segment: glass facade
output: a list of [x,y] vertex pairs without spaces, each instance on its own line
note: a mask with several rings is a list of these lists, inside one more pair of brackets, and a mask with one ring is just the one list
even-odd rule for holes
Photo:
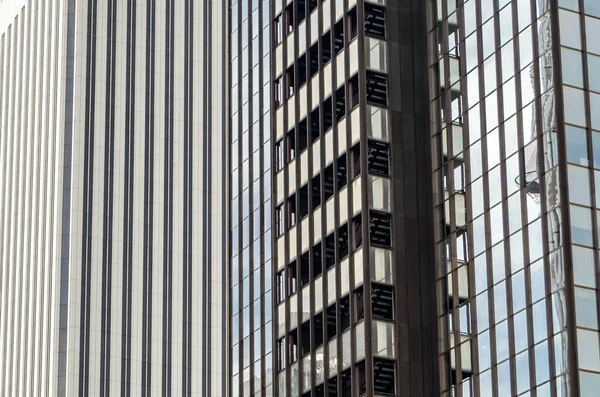
[[230,359],[231,379],[230,388],[231,396],[273,396],[272,385],[272,324],[271,197],[271,137],[270,80],[271,60],[269,0],[235,0],[230,3],[231,39],[230,112],[230,217],[231,243],[230,252],[231,352]]
[[600,240],[600,201],[595,194],[600,175],[600,96],[600,81],[594,72],[600,65],[600,45],[589,39],[600,33],[600,7],[590,0],[277,0],[270,3],[236,0],[231,5],[231,205],[232,395],[329,396],[441,395],[478,397],[595,395],[600,386],[598,271]]
[[572,1],[530,0],[493,0],[445,1],[430,1],[430,41],[437,50],[430,53],[431,113],[436,126],[431,132],[434,151],[435,208],[436,219],[438,319],[440,340],[440,378],[442,395],[484,396],[527,395],[576,395],[578,386],[583,396],[597,395],[599,354],[598,350],[597,295],[598,232],[596,219],[594,155],[594,109],[600,109],[594,90],[594,54],[584,40],[599,32],[598,6]]

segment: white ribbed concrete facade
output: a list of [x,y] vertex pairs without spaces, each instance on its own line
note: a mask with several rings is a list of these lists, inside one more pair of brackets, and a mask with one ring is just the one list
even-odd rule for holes
[[227,324],[225,247],[226,179],[225,165],[226,7],[225,2],[182,0],[0,0],[0,396],[225,396]]

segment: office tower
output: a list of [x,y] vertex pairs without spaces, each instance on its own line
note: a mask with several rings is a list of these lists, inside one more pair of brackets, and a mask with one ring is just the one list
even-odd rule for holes
[[226,140],[225,43],[227,8],[218,2],[136,0],[128,1],[63,1],[0,0],[0,226],[1,251],[0,278],[0,396],[156,396],[223,396],[226,383],[226,290],[225,243],[226,179],[225,166]]
[[[264,3],[238,0],[232,4],[232,21],[242,27],[231,36],[232,46],[243,47],[231,56],[258,51],[249,38],[258,31],[263,46],[259,58],[270,54],[271,70],[244,68],[244,58],[237,58],[231,68],[242,67],[231,79],[241,98],[231,109],[239,114],[237,132],[249,130],[245,145],[231,147],[242,155],[249,141],[268,138],[252,134],[256,113],[270,130],[271,164],[261,162],[273,178],[262,182],[262,199],[249,192],[234,207],[260,205],[272,241],[261,241],[262,257],[243,253],[245,243],[231,252],[232,270],[246,275],[259,265],[264,282],[235,280],[231,295],[241,303],[233,315],[232,332],[261,331],[261,352],[242,362],[253,348],[251,337],[233,348],[232,371],[239,373],[230,387],[232,395],[307,396],[540,396],[595,395],[600,388],[600,365],[597,294],[599,233],[596,188],[600,136],[598,80],[594,72],[600,52],[594,38],[600,31],[600,6],[589,0],[273,0],[268,14]],[[250,102],[248,93],[257,78],[265,85],[270,76],[270,90]],[[251,226],[238,221],[237,239],[252,241]],[[250,293],[260,301],[261,312],[247,308]],[[272,344],[257,322],[268,321]],[[245,190],[233,177],[232,188],[239,194]],[[260,376],[266,389],[255,387]]]

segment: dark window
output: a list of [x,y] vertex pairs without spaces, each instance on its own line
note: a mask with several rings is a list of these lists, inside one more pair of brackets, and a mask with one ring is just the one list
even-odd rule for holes
[[348,294],[340,299],[340,324],[342,333],[350,327],[351,320],[350,303],[350,299]]
[[306,1],[304,0],[297,0],[297,24],[299,25],[306,17]]
[[327,339],[330,340],[336,336],[337,335],[336,318],[336,312],[337,312],[335,303],[332,304],[332,305],[328,307],[326,311],[327,323]]
[[287,69],[285,73],[286,91],[286,99],[287,99],[294,95],[295,91],[295,80],[294,67],[293,65]]
[[286,34],[290,34],[294,29],[295,25],[294,18],[294,3],[292,2],[286,7],[285,12],[285,16],[286,28],[285,30]]
[[350,174],[352,179],[353,179],[357,178],[360,174],[361,169],[360,156],[360,144],[357,143],[351,150],[351,159],[350,168],[351,166]]
[[318,7],[319,1],[317,0],[307,0],[308,11],[309,15],[313,11]]
[[336,122],[338,122],[346,115],[345,94],[345,86],[341,86],[336,92],[335,95],[335,116]]
[[287,273],[288,285],[288,294],[286,295],[290,296],[296,293],[297,291],[298,286],[297,265],[295,260],[290,264],[289,263]]
[[365,363],[366,362],[362,361],[361,362],[356,364],[356,371],[358,383],[358,394],[361,396],[365,394],[366,394],[366,370]]
[[369,140],[368,145],[368,172],[373,175],[384,176],[388,177],[390,175],[389,162],[389,144],[382,142],[371,140]]
[[305,54],[298,59],[297,66],[298,64],[297,71],[297,83],[298,87],[301,87],[306,83],[307,79],[307,55]]
[[298,123],[297,130],[297,148],[299,153],[301,153],[307,148],[308,144],[308,123],[306,118],[305,118]]
[[325,132],[329,130],[333,125],[333,115],[332,98],[330,97],[324,101],[322,106],[323,120],[323,124],[324,130]]
[[360,320],[364,319],[364,313],[365,315],[364,308],[364,287],[360,285],[354,292],[355,307],[356,313],[356,317],[355,315],[356,322],[360,321]]
[[306,322],[302,324],[300,328],[301,330],[301,353],[300,353],[302,357],[309,353],[310,351],[310,321],[306,321]]
[[381,73],[370,71],[366,71],[366,94],[367,102],[374,105],[379,106],[387,106],[387,76]]
[[392,286],[374,283],[372,283],[372,295],[371,299],[372,307],[372,312],[373,318],[389,321],[394,321],[393,309],[394,305],[393,299],[394,295]]
[[343,19],[342,19],[335,24],[333,29],[334,51],[334,55],[337,55],[344,47],[345,41],[344,36],[344,32]]
[[337,187],[338,191],[347,185],[347,181],[348,177],[347,176],[348,172],[347,167],[347,156],[345,153],[337,159],[336,163],[337,183],[338,183]]
[[322,53],[321,60],[321,65],[323,66],[327,64],[331,59],[332,58],[331,47],[331,32],[329,31],[324,35],[322,36],[321,43],[321,49]]
[[347,17],[347,23],[349,35],[348,36],[348,42],[351,42],[357,35],[357,10],[355,6],[348,14]]
[[326,201],[333,196],[334,192],[334,168],[332,163],[323,171],[323,185],[324,197],[324,201]]
[[316,386],[315,391],[315,396],[313,397],[325,397],[325,389],[324,384],[319,384],[321,385]]
[[337,387],[337,376],[333,376],[335,377],[331,378],[327,381],[327,385],[328,395],[330,397],[336,397],[338,396]]
[[307,251],[300,256],[300,287],[302,287],[308,283],[310,279],[310,255],[309,251]]
[[395,391],[395,368],[394,361],[380,358],[374,358],[373,367],[373,382],[375,394],[380,394],[394,395]]
[[287,147],[287,156],[286,160],[289,162],[293,160],[294,160],[296,152],[296,144],[295,129],[290,130],[286,135]]
[[381,6],[368,3],[365,3],[365,34],[376,38],[385,39],[386,37],[386,17],[385,8]]
[[341,396],[344,397],[351,397],[352,395],[352,375],[351,368],[348,368],[340,374],[341,388]]
[[362,218],[361,214],[358,214],[358,215],[354,217],[352,221],[353,237],[353,249],[356,250],[362,247]]
[[348,89],[349,95],[349,105],[351,109],[355,108],[359,103],[359,82],[357,74],[350,79],[348,84],[349,90]]
[[290,364],[294,363],[298,358],[298,332],[296,328],[295,330],[291,331],[288,338],[289,340],[289,350],[288,355]]
[[348,255],[349,247],[349,243],[348,224],[346,223],[338,228],[337,235],[338,245],[338,249],[340,261]]
[[325,265],[327,269],[332,268],[335,264],[335,260],[336,244],[335,233],[332,233],[326,237],[325,242],[325,254],[324,252],[325,260]]
[[320,135],[319,126],[319,118],[320,112],[318,107],[312,111],[310,115],[310,126],[311,132],[310,130],[311,142],[314,142],[313,143],[318,139]]
[[321,179],[320,175],[318,175],[313,178],[312,179],[311,183],[312,205],[312,209],[313,211],[317,209],[321,204]]
[[300,220],[307,216],[309,211],[308,200],[309,196],[308,193],[308,184],[307,184],[303,186],[298,190],[298,204],[299,218]]
[[314,317],[314,326],[313,337],[315,341],[315,348],[317,348],[323,344],[324,339],[323,334],[324,336],[323,327],[323,316],[322,312],[317,314]]
[[288,228],[294,227],[297,222],[297,213],[296,200],[296,196],[295,194],[288,198],[287,204],[288,216]]
[[372,245],[377,246],[389,248],[391,247],[391,214],[389,213],[372,210],[370,212],[370,240]]
[[308,55],[308,59],[310,70],[310,77],[312,77],[318,72],[320,68],[319,55],[319,47],[318,42],[311,46],[309,50]]
[[322,243],[317,243],[312,249],[312,262],[313,274],[313,278],[316,278],[321,275],[323,270],[322,249]]

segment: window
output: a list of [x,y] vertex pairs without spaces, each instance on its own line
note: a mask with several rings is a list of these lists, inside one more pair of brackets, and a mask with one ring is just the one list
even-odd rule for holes
[[335,95],[335,118],[336,122],[338,122],[344,117],[345,117],[346,112],[345,99],[345,86],[341,86],[336,92]]
[[310,351],[310,321],[307,321],[300,326],[301,334],[301,351],[300,353],[302,357],[309,353]]
[[291,264],[288,265],[287,273],[288,285],[287,296],[291,296],[297,292],[298,285],[297,266],[295,259]]
[[362,218],[361,214],[358,214],[358,215],[354,217],[352,221],[353,229],[353,249],[356,250],[362,247]]
[[384,7],[368,3],[365,3],[365,35],[381,39],[386,39],[386,15]]
[[318,107],[312,111],[310,115],[310,127],[311,143],[313,143],[319,138],[320,134],[319,127],[319,122],[320,124],[319,118],[320,112]]
[[286,135],[287,147],[287,161],[290,162],[295,159],[296,149],[296,144],[295,129],[290,130]]
[[371,295],[372,312],[373,318],[388,321],[394,321],[394,312],[393,314],[394,302],[393,287],[388,285],[372,283],[372,297]]
[[294,363],[298,358],[298,330],[296,329],[292,331],[291,331],[288,337],[289,343],[289,349],[288,353],[289,361],[290,364]]
[[388,177],[390,175],[389,164],[389,144],[373,140],[368,140],[368,169],[369,173],[375,175]]
[[298,123],[297,130],[297,148],[299,153],[301,153],[307,148],[308,144],[308,126],[307,119],[305,118]]
[[323,345],[323,334],[324,336],[323,327],[323,313],[319,313],[314,316],[314,323],[313,338],[315,342],[315,348],[319,347],[319,346]]
[[296,224],[297,220],[296,196],[296,195],[295,194],[288,198],[287,204],[288,216],[288,228],[292,228]]
[[275,17],[273,25],[273,37],[275,46],[277,46],[282,41],[283,37],[283,29],[282,16],[281,14],[276,17]]
[[321,204],[321,179],[320,175],[318,175],[313,178],[312,177],[311,185],[312,205],[312,209],[313,211],[317,209]]
[[379,106],[387,106],[387,76],[381,73],[370,71],[366,71],[366,92],[367,102],[374,105]]
[[283,205],[279,205],[275,210],[275,232],[277,237],[281,236],[283,233]]
[[284,301],[285,299],[285,281],[284,270],[282,270],[276,274],[276,303],[278,304]]
[[340,324],[342,333],[350,327],[351,320],[350,303],[350,298],[348,294],[344,297],[340,298]]
[[322,106],[323,116],[323,122],[324,130],[325,132],[329,130],[333,125],[333,115],[332,98],[330,97],[324,101]]
[[322,273],[323,268],[322,259],[322,243],[317,243],[312,249],[312,261],[313,275],[313,279],[319,277]]
[[278,371],[280,371],[286,368],[286,353],[285,355],[286,347],[286,337],[279,339],[277,343]]
[[286,35],[292,33],[294,29],[295,25],[294,20],[294,4],[292,1],[286,8],[284,13],[285,15],[285,29]]
[[389,213],[379,211],[371,210],[370,213],[370,239],[372,245],[382,247],[391,248],[391,214]]
[[331,31],[328,31],[327,33],[322,36],[321,43],[322,58],[321,59],[321,65],[325,65],[330,61],[332,57],[331,48]]
[[302,287],[308,283],[310,279],[310,255],[309,251],[307,251],[300,256],[300,287]]
[[395,366],[394,361],[380,358],[374,358],[373,367],[373,380],[374,390],[376,394],[386,394],[393,395],[395,392]]
[[281,170],[283,168],[284,164],[284,152],[285,154],[283,138],[275,144],[275,171],[277,172]]
[[345,44],[344,33],[343,19],[342,19],[335,24],[333,28],[334,51],[334,55],[337,55],[343,49]]
[[359,103],[359,85],[358,76],[356,75],[351,78],[350,79],[348,85],[349,99],[349,103],[350,109],[354,109]]
[[274,83],[274,99],[275,105],[276,107],[280,107],[283,103],[283,91],[282,78],[281,76],[275,80]]
[[323,171],[323,185],[324,197],[324,201],[326,201],[333,196],[334,192],[334,168],[332,163]]
[[303,185],[298,191],[298,212],[299,218],[300,220],[307,216],[309,211],[307,210],[309,209],[308,204],[308,184]]
[[295,75],[294,71],[295,69],[293,65],[287,69],[285,73],[286,91],[286,99],[287,99],[293,96],[295,92]]
[[338,244],[338,251],[340,260],[348,256],[349,248],[348,224],[346,223],[338,228],[337,236]]
[[352,181],[360,175],[361,165],[360,160],[361,162],[360,153],[360,145],[358,142],[357,144],[353,146],[350,153],[351,153],[350,166],[350,174]]
[[347,156],[345,153],[337,159],[336,164],[337,181],[338,185],[337,184],[338,191],[347,185],[347,176],[348,172],[347,167]]
[[358,322],[364,319],[364,313],[365,315],[364,306],[364,288],[365,287],[361,286],[354,291],[355,311],[356,311],[355,316],[356,322]]
[[348,42],[351,42],[357,35],[357,11],[355,6],[348,14],[346,20],[347,18],[347,31],[349,32],[348,37]]
[[327,339],[330,340],[336,336],[337,335],[336,318],[336,303],[333,303],[332,305],[328,307],[326,311],[327,323]]
[[311,78],[318,72],[320,68],[319,55],[319,47],[318,42],[311,46],[311,47],[308,52],[308,59],[310,76]]
[[328,270],[335,265],[335,260],[336,244],[335,233],[332,233],[325,238],[325,265]]

